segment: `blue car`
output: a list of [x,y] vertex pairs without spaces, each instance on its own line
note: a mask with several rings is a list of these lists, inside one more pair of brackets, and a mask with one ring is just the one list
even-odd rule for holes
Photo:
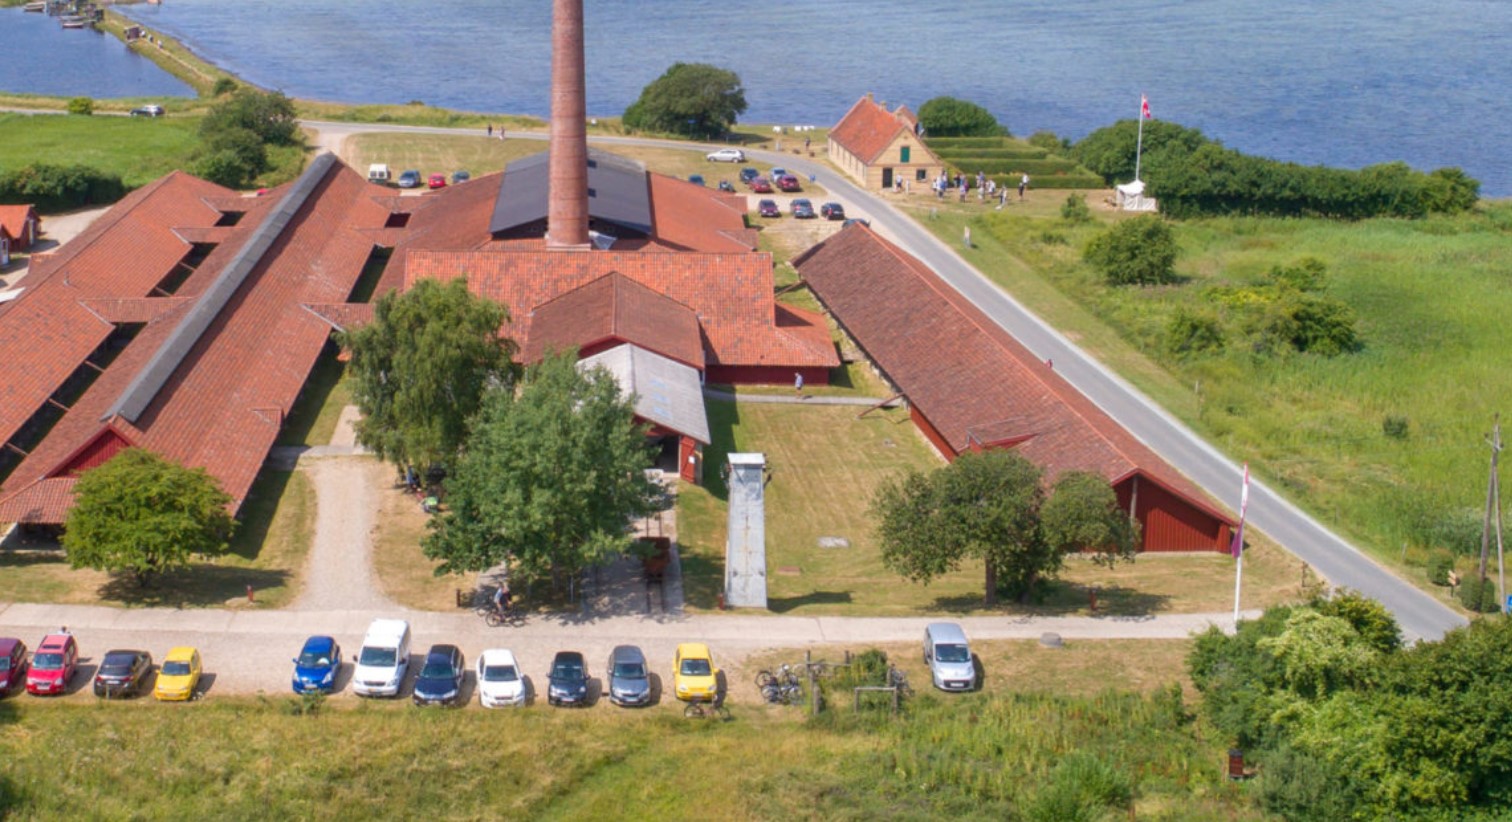
[[295,666],[292,679],[292,690],[298,694],[315,692],[330,693],[334,691],[336,678],[342,663],[341,651],[337,642],[330,636],[312,636],[307,639],[298,657],[293,660]]

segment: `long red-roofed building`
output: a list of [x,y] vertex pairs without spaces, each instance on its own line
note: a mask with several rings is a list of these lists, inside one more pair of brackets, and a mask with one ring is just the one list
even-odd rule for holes
[[1193,484],[1113,420],[921,262],[864,226],[852,225],[793,260],[805,282],[878,369],[907,397],[911,414],[920,431],[949,459],[971,450],[1012,448],[1045,470],[1048,481],[1071,469],[1092,472],[1109,480],[1122,507],[1131,511],[1141,526],[1143,551],[1226,551],[1235,521],[1208,501]]

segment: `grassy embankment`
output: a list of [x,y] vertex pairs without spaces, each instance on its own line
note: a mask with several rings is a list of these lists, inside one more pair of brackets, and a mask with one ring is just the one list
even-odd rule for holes
[[[728,723],[683,720],[675,703],[637,712],[600,707],[562,712],[538,706],[517,710],[418,711],[406,705],[336,700],[309,712],[292,697],[211,699],[198,704],[107,703],[90,708],[39,700],[0,701],[0,752],[8,766],[0,775],[0,810],[20,819],[54,818],[87,807],[99,817],[311,816],[335,804],[347,814],[450,819],[526,815],[535,818],[639,818],[690,813],[728,819],[1016,818],[1065,820],[1069,802],[1142,819],[1259,819],[1243,788],[1220,778],[1220,743],[1165,690],[1148,695],[1104,690],[1108,671],[1128,650],[1086,643],[1094,661],[1069,680],[1016,681],[1011,691],[939,696],[915,679],[922,692],[897,720],[869,710],[857,715],[840,699],[819,719],[802,719],[799,710],[736,703]],[[1116,787],[1096,799],[1085,794],[1090,773]],[[1041,662],[1057,667],[1068,650],[1038,652]]]
[[[1426,588],[1420,566],[1432,548],[1478,551],[1488,453],[1483,437],[1512,396],[1512,377],[1503,367],[1512,332],[1502,319],[1512,308],[1503,273],[1512,265],[1512,203],[1483,203],[1474,213],[1412,221],[1377,219],[1356,223],[1250,218],[1193,220],[1173,224],[1182,252],[1176,267],[1182,282],[1160,288],[1109,288],[1080,259],[1080,247],[1116,215],[1096,207],[1092,224],[1068,225],[1057,215],[1063,195],[1044,193],[1002,212],[950,205],[915,212],[941,239],[956,245],[969,219],[976,248],[964,254],[969,262],[1221,448],[1302,506]],[[1178,360],[1165,352],[1165,326],[1177,309],[1201,307],[1211,286],[1256,284],[1273,267],[1291,264],[1306,256],[1328,264],[1326,294],[1346,302],[1357,315],[1363,350],[1331,358],[1309,355],[1260,355],[1232,346],[1218,354]],[[1388,436],[1384,424],[1388,416],[1407,420],[1406,437]]]

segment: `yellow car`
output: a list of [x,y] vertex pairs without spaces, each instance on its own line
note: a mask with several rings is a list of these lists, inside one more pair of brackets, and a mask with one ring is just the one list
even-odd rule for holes
[[713,665],[711,655],[707,646],[702,643],[684,643],[677,646],[674,661],[674,677],[676,698],[683,701],[714,701],[718,693],[718,669]]
[[201,676],[201,658],[196,648],[184,646],[173,648],[163,660],[160,667],[154,690],[155,699],[165,701],[186,701],[193,697]]

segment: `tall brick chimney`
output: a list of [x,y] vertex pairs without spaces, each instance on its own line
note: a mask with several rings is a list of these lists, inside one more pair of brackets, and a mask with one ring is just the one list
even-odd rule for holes
[[549,198],[547,232],[547,246],[554,249],[585,249],[589,247],[589,214],[588,203],[583,0],[554,0],[553,11],[551,110],[549,157]]

